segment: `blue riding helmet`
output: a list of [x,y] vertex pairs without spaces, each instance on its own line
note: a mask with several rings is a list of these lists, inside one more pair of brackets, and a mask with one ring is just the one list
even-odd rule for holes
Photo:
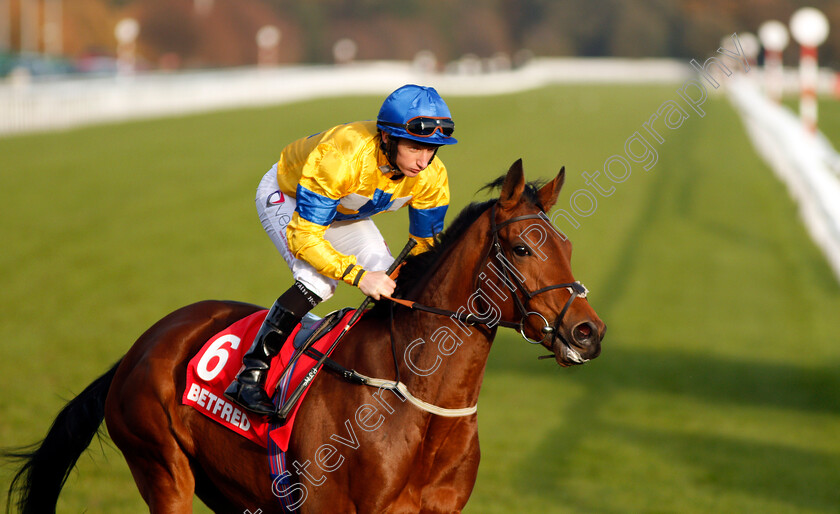
[[454,130],[454,126],[448,106],[434,88],[411,84],[400,87],[388,96],[383,103],[377,118],[377,127],[392,137],[409,139],[431,145],[445,145],[456,144],[457,140],[450,136]]

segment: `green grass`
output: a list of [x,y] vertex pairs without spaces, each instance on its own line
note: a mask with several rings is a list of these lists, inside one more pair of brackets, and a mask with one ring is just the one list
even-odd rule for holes
[[[835,98],[820,97],[818,107],[818,127],[826,136],[831,142],[836,150],[840,150],[840,101]],[[798,113],[798,104],[796,110]]]
[[[609,326],[601,357],[581,368],[559,369],[509,331],[500,332],[491,355],[479,405],[482,464],[467,512],[604,512],[835,512],[840,504],[840,347],[837,336],[840,288],[814,244],[808,238],[784,189],[753,153],[736,115],[723,99],[709,99],[706,117],[691,116],[678,131],[663,129],[658,164],[648,172],[639,167],[575,229],[561,226],[575,243],[574,272],[591,290],[590,302]],[[378,108],[379,98],[363,97],[81,129],[59,133],[0,139],[0,241],[0,328],[5,340],[0,347],[0,439],[3,445],[22,445],[42,437],[60,407],[120,357],[143,330],[174,308],[203,298],[226,298],[268,304],[289,285],[290,274],[258,223],[252,199],[256,184],[287,142],[343,121],[371,118]],[[665,100],[676,100],[675,87],[568,86],[497,97],[450,98],[461,144],[440,151],[450,171],[454,213],[474,198],[474,192],[522,156],[528,178],[549,178],[566,164],[568,181],[559,205],[568,209],[569,194],[585,186],[581,172],[598,170]],[[70,478],[59,503],[59,512],[141,512],[146,510],[119,452],[94,445]],[[405,242],[406,218],[403,213],[376,219],[393,248]],[[342,286],[338,295],[318,312],[358,302],[359,294]],[[0,468],[0,488],[7,486],[12,469]]]

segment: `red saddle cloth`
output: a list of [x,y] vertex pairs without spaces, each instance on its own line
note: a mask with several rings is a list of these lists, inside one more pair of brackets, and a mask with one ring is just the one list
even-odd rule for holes
[[[265,417],[249,413],[223,396],[224,391],[233,380],[241,368],[242,357],[249,349],[268,311],[262,310],[238,321],[212,337],[190,361],[187,368],[187,378],[182,403],[191,406],[211,419],[256,443],[266,448],[268,436],[285,452],[287,448],[297,411],[304,400],[306,392],[300,399],[283,426],[270,431],[270,421]],[[294,347],[291,343],[302,328],[298,325],[287,340],[278,356],[273,358],[266,382],[266,390],[270,396],[275,390],[279,379],[294,352]],[[283,401],[317,362],[303,353],[276,393],[275,404],[282,405]],[[355,311],[350,308],[333,329],[315,342],[312,347],[321,352],[326,352]]]

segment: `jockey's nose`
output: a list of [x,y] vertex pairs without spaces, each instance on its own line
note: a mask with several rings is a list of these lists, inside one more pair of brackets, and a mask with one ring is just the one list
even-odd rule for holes
[[417,164],[420,169],[424,169],[431,164],[431,161],[434,157],[435,151],[430,149],[428,150],[424,150],[419,157]]

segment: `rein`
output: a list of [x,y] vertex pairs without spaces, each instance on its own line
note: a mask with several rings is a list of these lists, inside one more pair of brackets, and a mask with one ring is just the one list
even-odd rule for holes
[[[556,330],[541,313],[529,310],[528,305],[532,299],[538,295],[552,290],[564,288],[568,290],[570,295],[557,318],[556,324],[558,327],[575,298],[586,298],[588,290],[578,281],[547,286],[534,291],[529,291],[521,279],[510,271],[504,249],[499,241],[499,232],[501,228],[516,222],[533,219],[544,219],[542,213],[518,216],[496,224],[496,204],[492,205],[490,216],[492,242],[483,261],[491,262],[492,258],[504,274],[504,279],[515,286],[517,291],[525,297],[524,303],[516,293],[511,295],[521,318],[518,322],[500,320],[495,324],[508,328],[517,328],[521,336],[529,343],[538,344],[553,336]],[[390,316],[390,337],[396,377],[392,380],[373,378],[342,367],[330,359],[325,359],[328,366],[348,381],[369,386],[388,389],[397,393],[422,410],[437,415],[447,417],[459,417],[471,415],[477,412],[477,405],[466,408],[451,409],[439,407],[420,400],[412,395],[405,384],[401,382],[395,344],[393,306],[398,304],[415,310],[452,318],[471,325],[489,325],[489,322],[483,321],[472,313],[463,313],[420,304],[417,302],[381,295],[392,302]],[[538,341],[528,338],[524,332],[526,320],[531,316],[537,316],[545,323],[541,331],[544,337]],[[392,275],[392,279],[398,274],[398,269]]]
[[[515,273],[511,273],[506,256],[498,235],[501,228],[516,222],[532,219],[539,219],[544,220],[542,213],[524,215],[508,219],[500,223],[496,223],[496,204],[494,203],[491,209],[490,217],[492,241],[487,253],[485,260],[493,259],[502,271],[505,280],[516,286],[517,291],[525,297],[524,303],[517,294],[511,295],[520,316],[519,322],[500,320],[495,324],[508,328],[515,328],[526,341],[532,344],[540,344],[552,336],[556,330],[541,313],[529,310],[527,306],[535,296],[555,289],[566,288],[570,294],[559,315],[555,324],[559,325],[576,297],[586,298],[588,291],[585,286],[578,281],[547,286],[534,291],[529,291],[521,279]],[[471,325],[489,325],[473,314],[468,312],[458,312],[420,304],[416,302],[382,295],[388,300],[411,309],[449,317]],[[541,330],[543,338],[539,341],[528,338],[524,332],[525,324],[529,316],[537,316],[542,320],[544,325]]]

